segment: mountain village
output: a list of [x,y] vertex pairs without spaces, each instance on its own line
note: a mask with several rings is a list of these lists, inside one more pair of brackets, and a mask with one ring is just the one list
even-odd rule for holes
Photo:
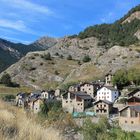
[[112,80],[113,76],[113,75],[109,73],[105,77],[105,82],[99,80],[94,82],[83,82],[73,85],[69,86],[68,90],[63,91],[59,89],[46,91],[48,90],[42,90],[35,91],[31,93],[18,93],[16,96],[15,102],[16,106],[23,108],[32,112],[36,114],[40,112],[41,110],[41,106],[42,104],[46,104],[50,102],[52,102],[52,103],[57,101],[62,103],[62,107],[65,112],[72,114],[73,118],[78,118],[89,117],[93,118],[93,121],[102,116],[103,116],[107,117],[110,121],[112,120],[116,120],[119,122],[119,126],[123,129],[129,131],[139,131],[140,129],[140,89],[136,88],[134,89],[130,92],[126,89],[124,90],[125,94],[123,95],[117,88],[117,86],[113,86]]

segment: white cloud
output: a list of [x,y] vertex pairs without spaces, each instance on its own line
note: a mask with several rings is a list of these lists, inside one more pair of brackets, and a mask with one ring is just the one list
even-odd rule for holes
[[33,11],[46,14],[49,15],[53,13],[48,7],[37,4],[34,3],[28,0],[29,1],[25,0],[0,0],[5,3],[6,3],[11,6],[21,9],[28,10],[29,11]]
[[0,19],[0,27],[8,28],[11,29],[26,33],[35,34],[32,30],[28,28],[22,20],[13,21],[4,19]]
[[10,28],[20,31],[25,31],[26,30],[26,26],[25,26],[24,22],[19,20],[20,21],[13,21],[2,19],[0,19],[0,26],[3,27]]

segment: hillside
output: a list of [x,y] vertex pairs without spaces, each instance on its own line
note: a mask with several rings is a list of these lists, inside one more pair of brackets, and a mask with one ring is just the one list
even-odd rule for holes
[[78,60],[67,60],[66,57],[62,58],[60,56],[56,56],[54,55],[51,60],[45,60],[43,56],[48,53],[48,51],[40,52],[29,53],[18,62],[13,65],[6,70],[12,77],[13,80],[21,84],[26,86],[27,85],[33,87],[37,89],[44,88],[54,88],[60,85],[67,83],[81,81],[92,81],[98,78],[101,78],[111,70],[113,74],[116,70],[123,68],[128,69],[136,65],[140,65],[140,53],[136,50],[132,48],[121,47],[119,46],[114,46],[99,56],[94,57],[91,62],[85,63],[83,63],[82,60],[80,65]]
[[[132,67],[140,66],[140,47],[139,43],[140,33],[140,20],[139,16],[140,6],[137,6],[128,12],[124,17],[112,24],[105,24],[92,26],[87,28],[82,32],[77,35],[70,36],[57,39],[46,37],[44,37],[31,44],[45,50],[47,47],[47,51],[41,51],[33,52],[29,53],[18,62],[13,65],[6,70],[12,77],[13,80],[20,83],[22,85],[26,85],[31,86],[35,88],[53,88],[69,82],[86,81],[92,81],[96,79],[101,78],[111,70],[113,74],[119,69],[128,69]],[[89,56],[91,59],[91,61],[86,63],[82,61],[85,56]],[[52,60],[46,60],[45,58],[49,51],[52,57]],[[71,59],[67,60],[70,55]]]
[[0,39],[0,72],[2,71],[12,64],[18,61],[21,57],[25,55],[29,52],[33,51],[44,50],[38,46],[30,45],[26,45],[19,43],[13,43],[9,41],[2,39]]
[[43,37],[37,40],[30,45],[32,45],[36,47],[38,47],[46,50],[47,49],[55,45],[55,43],[56,45],[59,39],[54,38],[46,36],[44,37]]
[[135,34],[140,28],[140,5],[127,12],[129,13],[124,16],[124,17],[117,21],[112,24],[104,24],[87,27],[86,29],[78,34],[78,37],[82,39],[89,37],[95,37],[99,39],[100,40],[98,45],[103,45],[107,47],[111,47],[115,45],[127,46],[130,45],[137,43],[139,43],[139,37],[135,36]]

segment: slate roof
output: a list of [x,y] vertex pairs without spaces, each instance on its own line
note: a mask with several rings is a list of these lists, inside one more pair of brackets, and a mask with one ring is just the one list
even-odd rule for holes
[[129,109],[134,110],[140,113],[140,105],[138,106],[139,105],[135,106],[127,106],[119,111],[120,112],[128,108],[131,108]]
[[72,93],[79,97],[83,99],[91,99],[93,98],[89,95],[83,92],[78,91],[80,92],[76,92]]
[[128,96],[132,96],[136,93],[140,91],[140,89],[136,89],[134,90],[128,94]]
[[140,103],[140,98],[138,97],[133,96],[131,97],[130,97],[126,100],[129,101],[133,100],[137,102],[138,100]]
[[106,85],[102,86],[99,90],[104,87],[107,87],[105,88],[115,91],[119,91],[117,89],[111,86],[104,86]]
[[17,94],[18,97],[19,95],[23,98],[25,98],[29,95],[26,93],[21,93],[23,92]]
[[112,102],[105,100],[100,100],[94,103],[95,104],[96,104],[100,102],[103,102],[109,105],[114,104]]

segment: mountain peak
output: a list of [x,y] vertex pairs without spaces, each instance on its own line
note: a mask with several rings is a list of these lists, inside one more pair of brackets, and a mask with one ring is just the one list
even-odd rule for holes
[[42,37],[33,43],[34,46],[41,47],[43,49],[47,49],[55,45],[58,41],[58,39],[47,36],[43,36],[45,37]]

